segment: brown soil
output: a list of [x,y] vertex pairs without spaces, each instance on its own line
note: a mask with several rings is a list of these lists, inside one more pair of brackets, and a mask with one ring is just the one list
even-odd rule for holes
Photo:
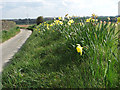
[[24,27],[26,28],[31,25],[16,25],[19,27]]

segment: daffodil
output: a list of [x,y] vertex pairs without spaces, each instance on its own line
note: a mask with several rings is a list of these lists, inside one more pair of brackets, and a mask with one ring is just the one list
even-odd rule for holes
[[81,27],[82,25],[84,24],[80,22],[81,23],[79,23]]
[[98,20],[99,19],[95,19],[96,23]]
[[69,15],[67,14],[64,16],[67,17]]
[[71,26],[71,24],[72,23],[68,22],[68,25]]
[[91,19],[92,18],[89,18],[89,22]]
[[61,21],[59,21],[59,24],[62,25],[64,23]]
[[92,19],[96,19],[98,16],[93,13],[92,15]]
[[99,17],[97,16],[96,14],[95,18]]
[[79,46],[81,45],[79,44],[78,43],[76,48],[78,53],[80,53],[82,56],[82,51],[83,47]]
[[48,31],[49,30],[49,26],[47,26]]
[[68,25],[72,25],[70,24],[74,23],[73,19],[72,19],[68,21]]
[[57,26],[59,24],[59,20],[56,20],[54,21]]
[[92,22],[95,22],[95,19],[92,19]]
[[70,19],[70,15],[69,17],[67,13],[65,16],[67,19]]
[[72,19],[68,21],[71,23],[74,23],[73,19]]
[[117,22],[119,25],[120,21],[120,17],[117,18]]
[[92,19],[92,22],[95,22],[96,21],[97,23],[98,19]]
[[54,26],[52,25],[54,24],[50,24],[50,27]]
[[55,25],[55,23],[51,23],[50,26],[51,27]]
[[95,17],[95,14],[93,12],[92,16]]
[[49,31],[49,24],[47,24],[47,28]]
[[60,20],[63,18],[59,17],[57,18]]
[[90,22],[90,20],[88,19],[86,19],[86,22]]
[[107,17],[108,21],[110,20],[109,16],[108,19]]

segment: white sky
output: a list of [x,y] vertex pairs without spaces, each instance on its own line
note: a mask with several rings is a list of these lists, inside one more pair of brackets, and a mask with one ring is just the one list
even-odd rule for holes
[[94,13],[98,15],[99,16],[114,16],[118,15],[118,3],[120,0],[23,0],[2,0],[2,1],[0,0],[0,13],[2,13],[2,17],[3,19],[7,19],[16,18],[17,19],[30,17],[28,18],[37,18],[38,16],[51,17],[64,16],[66,14],[78,16],[91,16],[92,13]]

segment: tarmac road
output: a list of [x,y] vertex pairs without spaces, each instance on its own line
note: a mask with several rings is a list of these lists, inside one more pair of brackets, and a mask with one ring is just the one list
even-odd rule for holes
[[6,63],[10,61],[10,60],[14,55],[21,47],[25,42],[30,35],[31,35],[32,31],[23,29],[21,29],[19,34],[18,34],[12,38],[8,40],[1,44],[0,45],[0,75],[2,71],[2,67],[5,66]]

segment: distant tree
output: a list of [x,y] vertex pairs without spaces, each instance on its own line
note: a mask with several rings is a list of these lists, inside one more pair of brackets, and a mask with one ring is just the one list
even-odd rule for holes
[[43,22],[43,16],[39,16],[36,20],[37,25],[38,25]]

